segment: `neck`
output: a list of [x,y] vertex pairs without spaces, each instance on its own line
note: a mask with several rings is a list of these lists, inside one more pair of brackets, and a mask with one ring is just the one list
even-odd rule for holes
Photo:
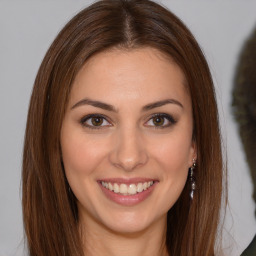
[[167,256],[169,255],[167,251],[165,243],[166,241],[166,217],[163,218],[154,223],[146,229],[135,233],[118,233],[111,230],[107,228],[96,222],[89,220],[80,224],[80,228],[82,236],[83,245],[84,249],[84,254],[87,256],[132,256]]

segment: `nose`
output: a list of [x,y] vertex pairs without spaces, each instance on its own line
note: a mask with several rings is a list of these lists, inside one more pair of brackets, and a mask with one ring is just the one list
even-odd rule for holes
[[131,130],[126,129],[125,131],[119,131],[114,139],[112,150],[109,157],[111,163],[118,168],[122,169],[125,171],[132,171],[146,164],[148,157],[145,145],[143,142],[143,138],[136,129],[129,129]]

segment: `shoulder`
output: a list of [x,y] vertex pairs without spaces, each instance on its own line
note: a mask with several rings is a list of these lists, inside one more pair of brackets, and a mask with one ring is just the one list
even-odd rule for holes
[[241,256],[255,256],[256,254],[256,235],[255,235],[252,241],[242,254]]

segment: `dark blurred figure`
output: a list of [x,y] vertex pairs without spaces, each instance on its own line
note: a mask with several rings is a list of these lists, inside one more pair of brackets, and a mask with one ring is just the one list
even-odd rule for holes
[[[234,115],[237,122],[238,122],[240,135],[245,152],[254,185],[254,189],[253,196],[256,203],[256,27],[253,32],[243,47],[237,67],[236,74],[234,82],[233,99],[233,104]],[[256,256],[256,235],[253,240],[246,250],[243,252],[242,256]]]

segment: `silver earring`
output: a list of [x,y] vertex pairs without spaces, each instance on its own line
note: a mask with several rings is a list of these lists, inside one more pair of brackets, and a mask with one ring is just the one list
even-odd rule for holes
[[189,178],[191,185],[191,190],[190,195],[191,199],[193,199],[195,190],[196,188],[196,184],[194,174],[194,170],[196,166],[196,161],[197,160],[193,159],[193,164],[190,168],[189,173]]

